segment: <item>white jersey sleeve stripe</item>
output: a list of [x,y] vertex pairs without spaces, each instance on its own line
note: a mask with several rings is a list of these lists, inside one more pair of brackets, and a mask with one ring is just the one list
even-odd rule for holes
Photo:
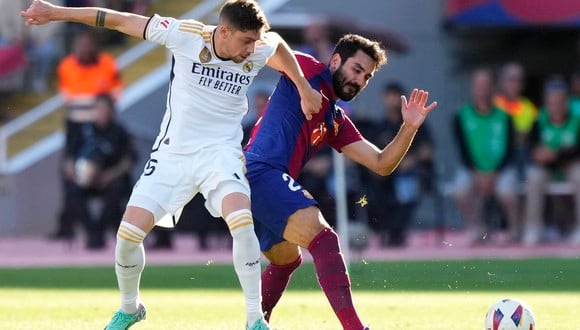
[[200,22],[196,21],[181,21],[180,26],[181,27],[188,27],[199,28],[203,28],[204,24]]
[[201,29],[196,29],[183,27],[179,27],[179,31],[191,33],[199,35],[201,35]]

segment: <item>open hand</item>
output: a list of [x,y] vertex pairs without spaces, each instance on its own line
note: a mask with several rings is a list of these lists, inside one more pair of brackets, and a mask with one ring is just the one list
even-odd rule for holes
[[21,11],[20,16],[26,19],[25,25],[42,25],[52,21],[52,15],[53,11],[56,7],[52,4],[46,1],[40,0],[34,0],[30,6],[26,11]]
[[413,89],[408,102],[404,95],[401,96],[402,104],[402,115],[404,123],[412,127],[413,128],[418,129],[423,123],[428,113],[437,106],[437,102],[432,103],[425,108],[428,98],[428,92],[423,90]]

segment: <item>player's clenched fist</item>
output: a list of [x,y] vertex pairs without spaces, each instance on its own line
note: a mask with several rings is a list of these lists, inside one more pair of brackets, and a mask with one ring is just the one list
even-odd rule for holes
[[308,120],[312,119],[312,115],[317,114],[322,106],[322,95],[317,91],[309,86],[308,88],[304,88],[303,90],[299,90],[301,98],[301,106],[304,114]]
[[40,25],[45,24],[53,20],[52,15],[56,6],[46,1],[40,0],[34,0],[30,6],[27,10],[20,13],[20,16],[27,19],[26,22],[27,25]]

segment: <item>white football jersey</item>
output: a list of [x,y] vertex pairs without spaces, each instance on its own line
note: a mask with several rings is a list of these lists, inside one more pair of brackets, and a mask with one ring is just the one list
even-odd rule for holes
[[213,43],[213,34],[216,26],[204,24],[194,20],[182,20],[154,15],[147,24],[144,33],[144,38],[165,46],[173,55],[166,109],[160,128],[159,134],[153,146],[153,150],[164,149],[176,153],[190,153],[209,146],[233,146],[240,147],[243,135],[241,124],[242,118],[248,112],[247,91],[254,78],[267,61],[275,52],[280,40],[278,35],[272,32],[264,33],[262,39],[256,42],[255,51],[243,63],[236,63],[230,60],[222,60],[216,55]]

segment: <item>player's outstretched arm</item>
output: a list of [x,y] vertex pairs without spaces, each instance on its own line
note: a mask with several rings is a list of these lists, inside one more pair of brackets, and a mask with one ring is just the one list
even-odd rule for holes
[[436,101],[427,106],[428,92],[421,90],[414,89],[407,103],[406,96],[402,96],[402,106],[403,122],[398,133],[395,137],[385,148],[381,150],[373,144],[364,139],[350,144],[342,148],[342,152],[350,158],[380,175],[390,175],[396,168],[407,152],[412,142],[417,131],[424,121],[428,113],[438,105]]
[[269,66],[276,70],[284,72],[292,81],[296,85],[301,98],[301,105],[303,112],[308,120],[312,119],[312,115],[318,113],[322,105],[322,97],[320,93],[312,88],[305,77],[296,59],[291,50],[284,40],[280,38],[280,42],[274,55],[269,60],[267,64]]
[[65,7],[53,5],[49,2],[41,0],[34,0],[28,9],[20,13],[20,16],[26,19],[26,25],[42,25],[54,21],[65,21],[82,23],[88,25],[106,28],[116,30],[125,34],[141,38],[149,18],[147,17],[135,14],[115,11],[110,9],[95,7]]

